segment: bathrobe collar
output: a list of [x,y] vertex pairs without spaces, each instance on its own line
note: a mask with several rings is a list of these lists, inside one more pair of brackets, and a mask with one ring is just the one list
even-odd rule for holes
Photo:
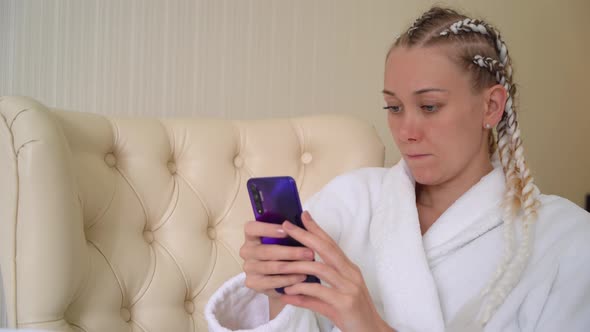
[[443,214],[423,237],[421,233],[416,206],[415,182],[406,163],[402,160],[389,170],[385,177],[379,203],[371,219],[370,232],[370,240],[374,250],[378,282],[380,287],[386,321],[401,329],[405,328],[417,331],[443,331],[445,326],[436,285],[431,272],[431,265],[457,249],[499,225],[501,221],[496,212],[504,190],[504,176],[501,168],[496,162],[494,170],[484,177],[460,198]]

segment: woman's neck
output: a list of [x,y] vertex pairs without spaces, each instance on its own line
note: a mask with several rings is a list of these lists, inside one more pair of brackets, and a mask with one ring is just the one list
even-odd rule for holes
[[416,203],[418,210],[422,234],[424,234],[445,211],[460,197],[466,192],[482,178],[494,169],[489,159],[484,162],[468,167],[460,172],[454,177],[442,183],[434,185],[424,185],[416,183]]

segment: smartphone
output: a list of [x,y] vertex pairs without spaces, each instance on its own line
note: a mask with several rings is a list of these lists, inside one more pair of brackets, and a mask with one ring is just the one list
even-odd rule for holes
[[[250,178],[247,182],[247,186],[255,218],[257,221],[280,224],[287,220],[299,227],[305,229],[301,220],[302,208],[295,180],[289,176],[280,176],[278,177],[264,177]],[[291,237],[281,238],[262,237],[260,241],[264,244],[273,244],[291,246],[304,246],[299,242]],[[309,274],[304,282],[321,282],[318,278]],[[284,293],[283,287],[275,289],[280,293]]]

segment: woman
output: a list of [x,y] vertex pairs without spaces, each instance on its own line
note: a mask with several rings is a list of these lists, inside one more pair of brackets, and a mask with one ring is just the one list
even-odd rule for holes
[[[386,58],[384,91],[389,127],[403,159],[391,169],[363,169],[336,178],[307,202],[303,220],[307,231],[286,222],[280,226],[251,221],[245,228],[246,239],[240,253],[244,260],[244,273],[227,282],[210,300],[205,313],[212,331],[247,329],[262,331],[581,331],[590,329],[590,268],[586,265],[590,258],[590,215],[564,198],[540,195],[525,161],[514,103],[515,91],[509,54],[497,30],[482,21],[470,19],[449,9],[433,8],[418,19],[393,45]],[[276,237],[292,236],[308,248],[276,247],[259,244],[261,236]],[[301,283],[307,274],[319,276],[323,284]],[[272,290],[276,287],[286,287],[282,296]]]

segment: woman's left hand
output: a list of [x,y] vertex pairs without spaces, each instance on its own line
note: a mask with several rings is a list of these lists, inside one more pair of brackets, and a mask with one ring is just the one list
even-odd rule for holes
[[307,211],[302,214],[302,220],[306,230],[296,226],[287,221],[282,225],[287,234],[318,254],[323,262],[313,261],[295,261],[282,265],[281,274],[301,274],[314,275],[329,285],[322,285],[318,283],[300,283],[285,288],[285,295],[281,296],[281,302],[309,309],[323,315],[329,319],[343,332],[352,331],[394,331],[383,320],[377,312],[358,266],[351,262],[333,239],[318,226]]

